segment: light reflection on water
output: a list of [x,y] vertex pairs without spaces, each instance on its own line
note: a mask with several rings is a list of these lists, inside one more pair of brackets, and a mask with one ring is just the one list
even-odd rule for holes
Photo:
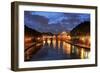
[[[31,61],[38,60],[55,60],[60,59],[58,60],[63,59],[86,59],[90,57],[90,50],[84,49],[86,48],[81,48],[70,44],[60,40],[55,39],[51,40],[52,39],[46,39],[48,40],[43,40],[42,47],[38,47],[41,49],[36,53],[35,54],[33,53],[31,58],[30,59]],[[35,49],[34,45],[33,48],[34,49]]]

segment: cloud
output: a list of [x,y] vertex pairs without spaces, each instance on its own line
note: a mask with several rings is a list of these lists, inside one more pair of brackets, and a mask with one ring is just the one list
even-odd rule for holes
[[49,19],[43,16],[39,15],[31,15],[30,12],[26,11],[24,15],[24,17],[26,21],[25,22],[28,20],[31,21],[39,23],[37,24],[47,25],[49,20]]

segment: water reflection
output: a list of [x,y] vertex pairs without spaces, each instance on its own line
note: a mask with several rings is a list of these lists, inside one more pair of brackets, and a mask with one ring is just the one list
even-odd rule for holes
[[[73,45],[65,42],[66,41],[56,40],[58,39],[54,39],[50,38],[52,39],[46,39],[41,42],[43,43],[40,43],[40,45],[35,46],[37,45],[32,46],[29,53],[31,52],[31,58],[30,56],[29,58],[30,55],[26,54],[27,55],[24,55],[28,57],[28,59],[25,60],[27,61],[28,60],[32,61],[39,60],[54,60],[69,59],[85,59],[89,58],[90,50],[85,48],[83,48],[76,46]],[[37,51],[33,52],[32,51],[36,50],[34,49],[39,49]],[[25,52],[27,53],[27,51]]]

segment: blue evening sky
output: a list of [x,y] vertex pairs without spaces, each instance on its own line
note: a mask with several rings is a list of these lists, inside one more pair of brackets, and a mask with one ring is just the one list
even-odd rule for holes
[[32,29],[36,30],[40,32],[44,32],[59,33],[64,31],[68,32],[66,31],[70,31],[79,24],[85,21],[90,21],[90,14],[76,13],[70,13],[56,12],[49,12],[35,11],[24,11],[24,22],[26,26]]

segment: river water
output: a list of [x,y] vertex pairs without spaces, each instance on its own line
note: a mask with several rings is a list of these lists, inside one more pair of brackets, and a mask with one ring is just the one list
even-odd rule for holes
[[[30,61],[34,61],[49,60],[62,60],[67,59],[65,60],[70,59],[88,59],[90,56],[90,50],[85,48],[83,48],[76,46],[70,44],[60,40],[47,40],[45,41],[44,41],[41,43],[36,44],[34,48],[34,46],[30,47],[33,49],[39,49],[36,53],[32,53],[32,55],[30,59],[28,60]],[[36,46],[37,45],[39,46]]]

